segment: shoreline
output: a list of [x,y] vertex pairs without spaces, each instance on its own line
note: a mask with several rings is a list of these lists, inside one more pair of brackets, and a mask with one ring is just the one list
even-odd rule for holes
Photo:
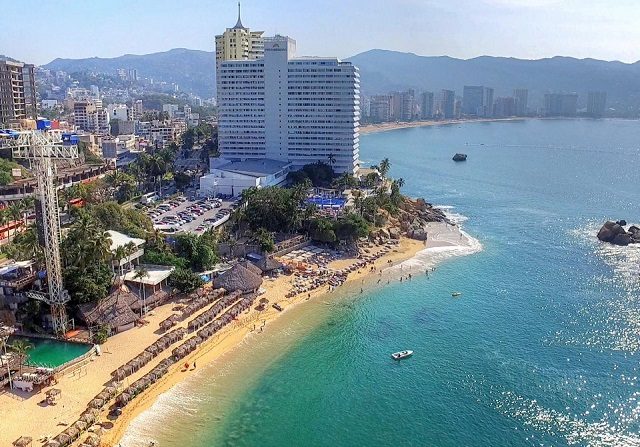
[[435,121],[436,120],[425,120],[406,122],[388,122],[376,124],[368,124],[360,127],[359,131],[361,135],[383,132],[401,129],[405,129],[421,127],[427,127],[445,125],[457,125],[471,123],[505,122],[523,121],[530,119],[539,119],[541,118],[525,117],[510,117],[508,118],[490,118],[468,119],[455,119]]
[[[304,312],[304,305],[307,301],[316,302],[320,299],[335,301],[359,294],[359,288],[369,291],[384,287],[387,283],[381,284],[375,282],[381,276],[377,269],[381,269],[387,280],[397,280],[403,272],[397,267],[417,260],[425,262],[430,266],[454,256],[475,253],[481,249],[481,244],[456,226],[452,226],[442,223],[430,224],[435,236],[426,247],[421,241],[402,238],[400,246],[375,262],[376,271],[372,272],[366,269],[351,274],[343,285],[332,292],[328,292],[325,287],[312,291],[310,298],[303,293],[286,300],[278,301],[285,304],[284,312],[277,312],[271,307],[259,314],[260,320],[264,321],[264,331],[268,332],[276,321],[284,322],[289,318],[296,318],[288,312],[294,309]],[[147,446],[149,440],[142,441],[139,437],[129,433],[136,430],[136,422],[144,426],[147,420],[154,418],[155,406],[161,396],[172,391],[175,386],[191,376],[186,374],[178,367],[172,368],[165,378],[136,398],[134,402],[125,408],[121,416],[114,422],[114,426],[103,437],[103,445],[108,446]],[[258,337],[261,332],[255,331],[251,327],[255,322],[253,311],[242,315],[239,320],[182,361],[192,363],[196,361],[205,367],[209,367],[221,358],[235,350],[252,335]],[[280,291],[278,285],[266,284],[267,293],[263,296],[268,297]],[[219,366],[224,368],[224,359]]]
[[[101,347],[102,355],[92,357],[59,376],[55,387],[62,391],[57,405],[45,405],[44,398],[49,386],[31,394],[14,390],[0,393],[0,415],[6,428],[0,433],[0,444],[9,445],[21,436],[31,436],[37,446],[46,437],[52,438],[74,422],[87,407],[88,403],[112,380],[111,372],[136,356],[160,337],[159,323],[173,314],[177,301],[172,301],[153,310],[145,318],[149,323],[112,336]],[[186,361],[191,365],[197,361],[199,371],[209,364],[225,365],[224,359],[216,364],[220,357],[232,351],[246,341],[260,335],[259,326],[264,325],[263,331],[268,331],[275,320],[288,321],[301,313],[289,311],[308,301],[317,302],[318,297],[338,300],[350,294],[358,294],[360,287],[369,291],[373,288],[380,288],[384,284],[376,284],[377,274],[369,272],[369,265],[360,270],[350,273],[343,285],[329,293],[326,285],[310,292],[310,298],[306,292],[288,298],[284,298],[293,286],[295,277],[283,275],[275,279],[265,279],[263,286],[265,292],[262,296],[270,300],[268,307],[261,312],[251,308],[188,356],[170,368],[168,374],[142,393],[130,404],[125,407],[122,414],[115,420],[109,417],[107,408],[100,411],[99,420],[110,428],[104,433],[102,446],[117,446],[132,421],[146,410],[150,409],[160,396],[193,374],[181,368]],[[450,226],[444,223],[429,223],[429,244],[403,237],[398,245],[374,262],[376,270],[382,269],[388,277],[398,279],[401,270],[394,271],[392,267],[417,257],[441,259],[440,251],[469,247],[471,239],[457,226]],[[172,345],[161,355],[123,381],[120,389],[125,388],[155,367],[177,345]],[[343,257],[329,263],[330,269],[342,269],[358,261],[353,257]],[[177,325],[185,328],[188,321],[207,311],[207,306]],[[280,313],[270,306],[277,302],[285,309]],[[382,250],[384,246],[373,246],[372,253]],[[80,442],[87,437],[83,433]]]

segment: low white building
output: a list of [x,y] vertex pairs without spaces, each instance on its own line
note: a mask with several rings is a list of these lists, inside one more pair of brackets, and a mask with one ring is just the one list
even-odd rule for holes
[[257,160],[233,161],[213,157],[210,161],[210,174],[200,177],[200,194],[204,196],[221,194],[236,196],[246,189],[253,187],[259,188],[278,185],[285,181],[288,173],[292,170],[292,162],[266,159]]
[[131,271],[136,260],[143,256],[145,240],[143,239],[130,237],[122,233],[112,230],[108,230],[107,233],[111,241],[110,248],[110,252],[115,256],[119,248],[120,250],[121,248],[123,257],[114,259],[113,264],[114,272],[118,272],[121,276],[126,274],[126,271]]

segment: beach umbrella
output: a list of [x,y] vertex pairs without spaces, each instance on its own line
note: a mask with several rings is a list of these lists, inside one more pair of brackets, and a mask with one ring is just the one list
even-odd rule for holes
[[14,441],[12,445],[16,447],[27,447],[31,446],[32,442],[32,438],[30,437],[22,436],[15,441]]

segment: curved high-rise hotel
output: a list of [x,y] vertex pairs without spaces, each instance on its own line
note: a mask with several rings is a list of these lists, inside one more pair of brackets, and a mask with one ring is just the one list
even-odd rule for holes
[[[263,38],[261,33],[257,42],[255,33],[243,27],[239,17],[235,27],[216,37],[218,121],[219,129],[219,148],[222,158],[231,161],[270,160],[290,163],[293,169],[319,161],[332,165],[336,172],[356,173],[359,165],[359,124],[360,116],[359,73],[357,67],[332,57],[295,57],[295,40],[285,36]],[[226,48],[233,44],[235,48]]]

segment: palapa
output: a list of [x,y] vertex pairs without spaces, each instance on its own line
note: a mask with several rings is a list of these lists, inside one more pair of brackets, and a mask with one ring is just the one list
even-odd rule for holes
[[89,402],[88,406],[91,408],[96,409],[100,409],[105,405],[105,401],[103,399],[95,398]]
[[89,326],[107,326],[113,329],[131,324],[138,320],[138,315],[132,311],[132,307],[136,307],[139,300],[138,297],[129,291],[119,289],[96,304],[88,304],[79,306],[80,316]]
[[246,293],[256,291],[262,283],[262,278],[257,274],[251,271],[239,264],[238,263],[217,278],[216,285],[230,291],[239,291]]
[[273,258],[268,256],[264,256],[263,258],[259,260],[256,264],[258,268],[260,268],[263,273],[271,272],[272,271],[283,267],[282,263]]
[[83,443],[88,446],[91,447],[98,447],[100,444],[100,438],[97,434],[93,433],[89,433],[87,437],[84,441]]
[[20,438],[15,441],[11,444],[15,447],[29,447],[32,445],[32,441],[33,441],[31,437],[23,436],[20,437]]
[[247,260],[238,263],[250,271],[258,275],[260,275],[263,273],[262,269],[255,264]]

